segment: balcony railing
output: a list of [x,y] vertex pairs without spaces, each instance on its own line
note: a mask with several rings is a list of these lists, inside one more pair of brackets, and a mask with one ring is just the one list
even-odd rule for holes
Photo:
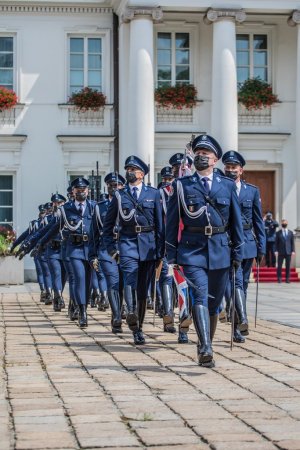
[[166,108],[158,106],[156,109],[156,122],[159,124],[188,124],[193,123],[193,112],[194,108],[184,108],[180,110],[179,109],[171,108]]
[[244,106],[239,104],[239,106],[238,113],[239,111],[238,117],[239,125],[260,126],[270,125],[272,122],[272,112],[271,107],[268,107],[256,110],[247,110]]

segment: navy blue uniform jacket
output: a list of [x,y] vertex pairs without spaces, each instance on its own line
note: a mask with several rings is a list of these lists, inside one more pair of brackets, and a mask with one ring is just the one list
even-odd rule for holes
[[[235,183],[231,180],[214,173],[209,197],[215,204],[216,208],[208,204],[205,197],[207,195],[199,177],[197,173],[190,176],[180,178],[173,183],[174,194],[169,198],[167,213],[166,236],[166,246],[168,262],[183,265],[192,265],[207,269],[215,270],[230,267],[231,259],[239,260],[243,259],[244,236],[240,209],[236,192]],[[220,234],[214,234],[210,237],[201,232],[191,232],[183,229],[179,243],[178,240],[178,231],[181,217],[184,227],[206,227],[209,223],[205,212],[198,218],[189,218],[178,198],[178,184],[182,184],[185,204],[190,212],[194,212],[206,206],[211,226],[216,227],[228,226],[228,231]]]
[[[126,216],[133,210],[135,201],[131,195],[128,185],[122,190],[117,191],[108,209],[104,224],[103,233],[104,244],[109,254],[111,254],[118,250],[120,251],[120,256],[126,256],[143,261],[147,261],[160,259],[164,256],[165,244],[163,219],[160,192],[156,188],[143,185],[141,192],[138,199],[138,203],[145,213],[140,212],[138,208],[130,221],[124,220],[119,212],[119,205],[117,195],[119,192],[121,203],[121,212]],[[132,232],[132,228],[137,225],[144,226],[155,226],[155,231],[143,232],[137,234]],[[119,228],[119,241],[114,240],[114,230],[116,223]]]

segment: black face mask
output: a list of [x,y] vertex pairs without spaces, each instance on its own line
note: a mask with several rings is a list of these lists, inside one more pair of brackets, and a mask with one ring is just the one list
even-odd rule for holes
[[137,180],[137,176],[136,178],[135,172],[126,172],[126,173],[125,177],[127,182],[130,183],[135,183]]
[[179,173],[180,165],[175,165],[177,166],[173,166],[173,174],[174,178],[178,178],[179,177]]
[[113,196],[114,196],[117,189],[118,188],[116,188],[112,186],[108,185],[107,188],[108,195],[112,197]]
[[282,224],[282,228],[287,228],[287,224]]
[[196,170],[200,171],[205,170],[209,167],[209,157],[204,155],[196,155],[194,159],[194,165],[196,169]]
[[78,202],[82,202],[86,200],[87,198],[87,194],[84,192],[76,192],[75,194],[75,198]]
[[226,177],[231,178],[229,179],[236,180],[238,178],[238,174],[237,172],[229,171],[225,171],[225,173]]

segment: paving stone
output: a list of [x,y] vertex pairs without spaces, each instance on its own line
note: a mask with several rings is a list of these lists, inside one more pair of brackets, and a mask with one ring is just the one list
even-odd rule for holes
[[[78,449],[78,438],[81,448],[100,448],[120,449],[157,447],[161,450],[207,450],[211,448],[222,450],[240,448],[244,450],[270,450],[276,448],[295,450],[300,448],[300,360],[300,329],[258,319],[257,328],[253,328],[253,320],[250,316],[250,334],[244,346],[236,346],[230,352],[229,343],[230,325],[219,323],[214,344],[216,366],[214,370],[198,367],[196,359],[196,335],[192,325],[189,335],[191,343],[186,346],[178,345],[176,336],[163,333],[162,323],[158,318],[156,327],[152,326],[151,312],[147,312],[145,327],[147,345],[140,348],[133,347],[131,333],[124,327],[124,333],[118,337],[110,332],[110,313],[89,309],[89,326],[87,330],[81,330],[69,321],[64,313],[58,314],[39,302],[39,294],[28,295],[29,286],[15,287],[19,294],[1,294],[0,323],[5,320],[6,328],[0,327],[0,353],[4,351],[4,330],[6,334],[5,355],[7,378],[0,366],[0,450],[10,450],[13,446],[14,430],[17,436],[15,450]],[[12,407],[15,430],[10,419],[8,398]],[[253,304],[253,292],[250,285],[249,298],[250,312]],[[272,301],[278,290],[277,285],[272,294]],[[37,286],[31,283],[29,289],[34,290]],[[262,298],[268,301],[267,290]]]

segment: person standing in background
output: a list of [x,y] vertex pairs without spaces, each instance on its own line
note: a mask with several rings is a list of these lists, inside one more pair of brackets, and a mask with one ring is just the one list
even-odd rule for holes
[[285,259],[286,271],[286,283],[290,283],[290,270],[291,258],[295,253],[295,249],[294,236],[292,231],[288,229],[288,222],[286,219],[282,219],[281,225],[282,229],[277,231],[276,235],[275,244],[275,255],[278,256],[277,265],[277,275],[278,283],[282,283],[282,268],[283,262]]
[[277,221],[273,220],[272,212],[268,211],[265,216],[264,221],[266,237],[266,263],[267,267],[276,267],[275,247],[276,229],[279,225]]

